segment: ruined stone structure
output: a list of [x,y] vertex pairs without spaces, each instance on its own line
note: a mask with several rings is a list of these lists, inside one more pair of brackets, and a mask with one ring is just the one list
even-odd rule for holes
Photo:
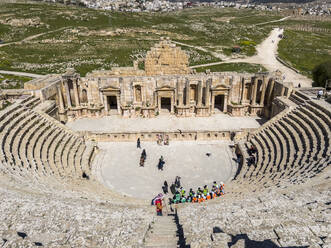
[[261,73],[257,74],[237,73],[193,73],[188,66],[188,56],[183,51],[168,40],[163,40],[147,53],[145,61],[145,70],[138,69],[136,62],[133,67],[124,67],[114,68],[109,71],[94,71],[82,77],[73,70],[69,68],[65,74],[56,76],[47,76],[43,79],[37,79],[25,84],[25,88],[33,90],[40,89],[40,95],[42,99],[56,98],[60,115],[63,120],[86,116],[121,115],[125,117],[153,117],[161,113],[168,112],[180,117],[193,116],[208,116],[218,111],[238,116],[264,114],[270,116],[271,112],[266,109],[266,113],[262,113],[264,106],[270,106],[274,96],[289,96],[292,86],[283,84],[276,73]]
[[[2,93],[13,100],[12,104],[0,112],[0,247],[154,247],[156,240],[159,247],[184,247],[189,245],[193,248],[222,247],[330,247],[330,221],[331,105],[323,99],[316,100],[316,88],[294,88],[281,82],[278,74],[194,73],[188,69],[186,57],[173,67],[165,62],[168,58],[161,56],[157,62],[152,62],[148,70],[139,70],[136,65],[131,68],[114,68],[110,71],[94,72],[83,78],[71,69],[62,75],[50,75],[26,83],[24,91]],[[101,170],[97,165],[100,154],[93,137],[85,136],[73,131],[56,120],[84,116],[118,115],[151,117],[165,110],[179,116],[209,116],[218,108],[233,115],[262,114],[272,118],[257,129],[234,137],[225,131],[220,135],[211,132],[210,139],[233,139],[231,145],[236,153],[228,156],[233,164],[233,178],[225,183],[226,194],[220,198],[199,204],[183,203],[177,207],[175,219],[170,216],[156,217],[154,207],[150,208],[150,200],[143,201],[130,197],[124,197],[99,182]],[[165,39],[146,57],[147,62],[165,49],[170,49],[177,56],[182,53]],[[256,148],[256,166],[247,164],[248,153],[246,149],[252,145]],[[154,70],[158,70],[159,75],[154,75]]]

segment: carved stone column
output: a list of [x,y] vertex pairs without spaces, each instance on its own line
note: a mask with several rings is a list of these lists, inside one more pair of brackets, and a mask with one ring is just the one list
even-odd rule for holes
[[72,82],[73,84],[73,88],[74,90],[75,102],[77,108],[80,104],[79,101],[78,89],[77,87],[78,79]]
[[175,96],[175,92],[173,92],[171,96],[171,114],[175,113],[174,112],[174,108]]
[[157,98],[158,108],[159,112],[161,112],[161,98],[158,94]]
[[190,84],[188,80],[186,82],[186,101],[185,105],[188,106],[190,105]]
[[198,85],[197,91],[198,89],[197,95],[197,99],[198,97],[197,102],[197,106],[201,107],[202,103],[202,81],[199,81],[197,87]]
[[205,98],[205,106],[208,107],[210,106],[210,84],[208,80],[206,83]]
[[117,106],[118,114],[121,115],[121,104],[120,97],[120,93],[118,93],[116,94]]
[[262,105],[264,105],[265,94],[266,92],[265,93],[266,89],[266,83],[267,85],[266,81],[266,77],[263,77],[262,91],[261,94],[260,101],[260,105],[264,106]]
[[254,79],[254,81],[252,89],[252,96],[251,105],[255,105],[256,103],[256,96],[257,86],[258,80],[256,76]]
[[58,92],[59,108],[59,112],[62,113],[64,112],[64,104],[62,96],[61,86],[58,86],[57,88]]
[[213,90],[211,93],[211,111],[214,112],[215,102],[215,96]]
[[102,106],[103,104],[104,106],[104,97],[101,91],[99,91],[100,102]]
[[66,96],[67,98],[67,103],[69,108],[72,108],[72,103],[71,102],[69,88],[67,80],[65,83]]
[[243,78],[242,77],[241,84],[242,89],[241,94],[241,104],[243,104],[245,99],[244,98],[246,91],[245,83],[245,79]]
[[103,103],[104,101],[104,106],[106,114],[108,114],[109,110],[108,107],[107,96],[105,95],[103,95],[103,100],[104,98]]
[[224,102],[223,107],[224,105],[223,110],[223,112],[227,112],[227,106],[228,98],[228,94],[224,94]]
[[183,92],[184,91],[178,93],[178,104],[179,106],[183,106]]
[[275,82],[273,78],[270,83],[269,91],[268,94],[268,98],[267,102],[268,106],[271,105],[271,100],[274,86]]

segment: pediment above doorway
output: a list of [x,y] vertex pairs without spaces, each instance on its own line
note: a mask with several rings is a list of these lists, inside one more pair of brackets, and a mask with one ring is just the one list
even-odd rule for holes
[[158,91],[171,91],[175,90],[175,88],[168,85],[160,87],[158,87],[155,89]]
[[109,92],[120,91],[120,88],[119,88],[112,86],[106,86],[108,87],[101,88],[100,91],[103,92]]
[[230,87],[224,84],[221,84],[217,85],[213,87],[211,87],[211,90],[216,91],[227,91],[231,88]]

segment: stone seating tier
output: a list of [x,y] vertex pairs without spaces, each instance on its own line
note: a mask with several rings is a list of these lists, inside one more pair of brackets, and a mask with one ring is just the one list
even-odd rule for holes
[[322,107],[315,102],[309,101],[304,101],[304,104],[298,106],[275,121],[271,125],[267,125],[256,133],[247,142],[246,147],[250,147],[251,144],[255,146],[257,151],[256,156],[256,165],[247,166],[246,160],[235,180],[239,182],[264,183],[268,182],[271,185],[275,185],[304,182],[306,180],[315,176],[328,166],[330,162],[329,158],[331,150],[330,145],[330,131],[331,123],[329,110]]
[[91,169],[90,164],[94,151],[94,147],[90,145],[86,145],[80,137],[75,133],[64,128],[54,120],[34,111],[33,108],[41,101],[37,98],[33,97],[28,98],[14,104],[0,113],[0,128],[1,132],[0,137],[1,147],[0,154],[2,170],[20,177],[26,177],[32,174],[37,177],[45,177],[53,175],[59,178],[81,178],[83,173],[90,174]]

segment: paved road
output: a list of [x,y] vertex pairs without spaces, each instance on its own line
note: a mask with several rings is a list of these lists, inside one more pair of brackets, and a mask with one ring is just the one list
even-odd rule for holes
[[0,70],[0,74],[7,74],[11,75],[22,76],[34,78],[39,78],[43,76],[44,75],[29,73],[22,72],[10,71]]

